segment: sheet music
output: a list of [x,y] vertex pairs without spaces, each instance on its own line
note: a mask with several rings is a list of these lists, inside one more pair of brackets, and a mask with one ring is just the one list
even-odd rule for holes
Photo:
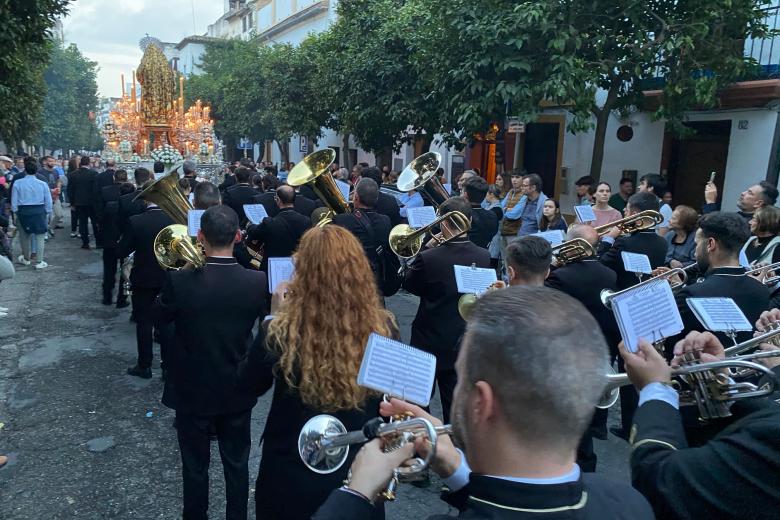
[[243,207],[245,213],[248,219],[251,223],[256,225],[261,223],[264,219],[268,217],[267,212],[265,208],[262,204],[244,204]]
[[479,268],[468,266],[454,265],[455,276],[458,290],[461,293],[465,293],[480,294],[488,289],[497,279],[495,270],[491,268]]
[[344,201],[349,201],[350,191],[350,185],[346,182],[339,180],[335,180],[336,183],[344,199]]
[[389,338],[373,333],[369,337],[357,379],[359,385],[423,406],[427,406],[430,400],[436,371],[436,359],[433,355]]
[[383,193],[393,196],[399,204],[400,206],[400,199],[405,193],[394,190],[390,188],[382,187],[380,187],[380,191]]
[[187,214],[188,222],[188,235],[193,237],[197,236],[200,226],[202,216],[205,210],[190,209]]
[[748,331],[754,330],[752,326],[742,311],[731,298],[687,298],[686,302],[694,314],[706,329],[713,332]]
[[634,352],[638,351],[638,343],[640,338],[652,342],[675,335],[683,330],[683,323],[669,283],[665,280],[658,280],[647,285],[626,292],[612,299],[611,305],[625,345],[629,351]]
[[628,272],[652,274],[652,268],[649,259],[647,255],[623,251],[621,254],[625,270]]
[[272,257],[268,259],[268,266],[269,292],[274,293],[278,285],[283,282],[290,280],[294,273],[294,265],[291,257]]
[[421,207],[407,208],[407,217],[409,225],[413,228],[419,229],[428,225],[436,219],[436,210],[431,206],[423,206]]
[[533,233],[534,236],[538,236],[546,240],[554,247],[560,244],[564,241],[565,236],[562,230],[548,230],[548,231]]
[[583,223],[591,222],[595,222],[597,220],[594,212],[591,205],[587,204],[583,205],[575,205],[574,208],[578,220]]

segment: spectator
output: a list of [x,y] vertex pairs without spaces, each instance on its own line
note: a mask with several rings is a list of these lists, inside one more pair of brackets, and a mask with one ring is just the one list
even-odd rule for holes
[[503,199],[510,190],[511,188],[510,176],[503,173],[496,173],[495,184],[500,190],[500,199]]
[[[503,216],[503,212],[501,209],[501,188],[497,183],[489,186],[487,194],[482,204],[482,208],[488,210],[501,211],[501,215]],[[500,256],[500,244],[501,232],[500,234],[500,227],[488,246],[488,250],[491,256],[491,267],[498,268]]]
[[629,197],[633,194],[635,189],[633,179],[625,177],[620,180],[619,191],[611,196],[609,200],[609,205],[619,211],[623,215]]
[[659,212],[664,218],[663,222],[656,227],[657,233],[661,236],[665,236],[669,230],[669,221],[672,215],[672,209],[670,205],[663,203],[659,197],[666,193],[666,183],[660,175],[656,174],[646,174],[641,178],[638,191],[651,193],[658,198],[660,208]]
[[559,202],[557,200],[548,198],[544,203],[543,208],[543,215],[539,223],[539,231],[558,230],[565,232],[567,231],[567,225],[561,214]]
[[593,195],[595,192],[595,180],[591,175],[581,177],[575,182],[575,186],[577,198],[575,204],[576,205],[591,205],[594,201]]
[[780,231],[780,209],[773,206],[762,206],[756,210],[750,221],[750,230],[752,235],[743,248],[744,254],[750,264],[769,264],[780,262],[780,249],[777,247],[780,242],[778,235]]
[[698,220],[698,214],[693,208],[683,205],[679,205],[673,212],[669,224],[669,231],[664,238],[667,240],[667,251],[665,264],[673,268],[683,267],[688,265],[695,261],[695,243],[694,239]]
[[[741,193],[738,199],[737,204],[739,210],[738,214],[748,221],[752,218],[754,212],[759,208],[765,206],[772,206],[776,203],[778,196],[778,191],[776,186],[766,181],[762,181],[757,184],[751,186]],[[716,185],[712,182],[706,184],[705,193],[705,203],[701,212],[705,214],[720,210],[720,204],[717,203],[718,191]]]
[[21,265],[31,265],[31,245],[35,243],[37,260],[36,269],[43,269],[49,266],[44,260],[45,242],[44,238],[52,211],[52,204],[51,193],[47,184],[36,177],[37,164],[34,158],[28,157],[25,161],[25,176],[16,180],[13,184],[12,193],[12,210],[16,215],[19,237],[22,253],[17,260]]
[[611,197],[611,186],[606,182],[600,182],[597,186],[595,194],[595,204],[592,208],[596,217],[596,221],[592,224],[595,228],[621,219],[622,215],[619,211],[613,208],[608,204]]
[[673,208],[672,203],[673,205],[673,196],[672,192],[667,189],[661,198],[663,204],[666,204]]

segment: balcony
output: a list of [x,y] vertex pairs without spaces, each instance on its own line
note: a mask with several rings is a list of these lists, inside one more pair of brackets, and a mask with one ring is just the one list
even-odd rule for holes
[[[748,79],[761,79],[776,78],[780,77],[780,37],[776,36],[768,38],[756,39],[749,38],[745,40],[745,56],[754,60],[756,67]],[[774,6],[766,9],[765,22],[770,30],[777,31],[780,18],[780,6]]]

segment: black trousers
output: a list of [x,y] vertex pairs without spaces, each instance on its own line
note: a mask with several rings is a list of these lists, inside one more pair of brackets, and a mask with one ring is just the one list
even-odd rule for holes
[[147,368],[151,367],[153,356],[153,322],[151,312],[152,305],[161,288],[139,288],[133,287],[133,292],[131,298],[136,325],[137,346],[138,354],[138,366],[141,368]]
[[[112,297],[114,288],[116,284],[116,273],[121,264],[124,259],[118,257],[116,246],[104,246],[103,253],[103,298],[110,300]],[[119,287],[119,291],[117,295],[117,302],[126,300],[126,296],[122,293],[125,280],[123,275],[120,269]]]
[[246,520],[248,503],[248,460],[251,444],[250,425],[251,409],[239,413],[214,416],[198,416],[176,412],[177,432],[182,461],[183,491],[183,520],[206,520],[208,508],[210,446],[209,429],[216,431],[225,480],[226,498],[226,508],[225,519],[230,520]]
[[444,425],[450,423],[451,410],[454,390],[457,382],[457,375],[455,369],[442,369],[436,371],[436,385],[438,386],[439,394],[442,406],[443,418]]
[[93,233],[98,244],[99,242],[98,238],[99,234],[99,228],[96,219],[94,209],[92,206],[76,206],[76,214],[78,221],[79,233],[80,233],[83,245],[89,245],[88,220],[91,221]]

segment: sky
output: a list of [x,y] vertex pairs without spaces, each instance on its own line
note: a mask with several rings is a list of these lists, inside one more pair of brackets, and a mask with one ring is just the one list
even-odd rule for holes
[[138,43],[147,33],[163,41],[178,42],[186,36],[205,33],[208,25],[212,24],[223,12],[224,0],[75,0],[70,7],[70,13],[63,21],[66,44],[75,43],[84,55],[99,65],[97,82],[100,97],[119,97],[121,93],[120,75],[124,72],[126,82],[131,82],[131,72],[138,67],[142,54]]

